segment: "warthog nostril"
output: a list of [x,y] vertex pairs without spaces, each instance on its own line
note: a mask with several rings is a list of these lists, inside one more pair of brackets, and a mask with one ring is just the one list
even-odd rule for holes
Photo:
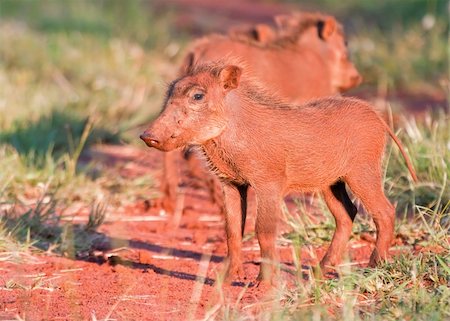
[[148,133],[144,133],[140,135],[140,138],[145,142],[147,146],[151,147],[155,147],[159,145],[161,143],[158,140],[153,137]]

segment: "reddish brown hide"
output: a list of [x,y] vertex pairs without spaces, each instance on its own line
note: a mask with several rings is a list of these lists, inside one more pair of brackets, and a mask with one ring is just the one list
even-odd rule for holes
[[405,158],[410,174],[416,179],[414,170],[399,140],[369,104],[357,99],[334,97],[311,101],[302,105],[293,105],[273,96],[257,83],[241,78],[242,68],[224,63],[214,63],[193,67],[186,76],[174,82],[168,90],[168,97],[162,113],[141,137],[150,146],[165,151],[188,145],[197,145],[207,159],[211,169],[222,181],[225,196],[228,251],[227,274],[231,279],[241,275],[241,203],[245,198],[248,185],[255,190],[257,201],[256,233],[261,251],[262,262],[258,279],[268,280],[278,273],[275,241],[282,199],[290,191],[320,191],[336,221],[336,230],[329,248],[321,263],[322,267],[333,266],[339,262],[351,234],[352,222],[341,203],[335,196],[330,187],[338,181],[345,182],[373,217],[377,230],[377,240],[370,261],[371,266],[387,258],[390,244],[394,234],[394,207],[384,195],[382,181],[382,158],[386,142],[386,132],[393,138]]

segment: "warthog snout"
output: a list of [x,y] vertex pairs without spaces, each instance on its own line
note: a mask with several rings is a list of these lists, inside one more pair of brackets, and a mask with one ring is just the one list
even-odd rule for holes
[[146,132],[145,132],[139,136],[145,142],[148,147],[153,147],[157,148],[160,144],[160,141],[150,133]]

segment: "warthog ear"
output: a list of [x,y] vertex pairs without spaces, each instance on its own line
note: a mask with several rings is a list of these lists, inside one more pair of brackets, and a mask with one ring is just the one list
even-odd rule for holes
[[222,87],[227,91],[237,88],[239,84],[240,78],[242,72],[241,68],[238,67],[233,65],[228,65],[221,70],[219,74],[219,77]]
[[318,30],[319,36],[321,39],[326,40],[335,32],[337,27],[337,23],[335,19],[332,17],[328,17],[324,20],[318,22]]
[[184,57],[184,58],[180,67],[179,74],[180,72],[180,76],[183,76],[191,72],[192,68],[194,64],[194,53],[190,52]]
[[252,32],[252,36],[253,38],[261,43],[267,43],[271,41],[275,38],[275,33],[271,27],[265,24],[258,24],[253,28]]

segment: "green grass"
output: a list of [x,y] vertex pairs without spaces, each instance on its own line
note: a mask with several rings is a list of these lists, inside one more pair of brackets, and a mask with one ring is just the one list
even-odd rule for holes
[[419,183],[413,183],[410,175],[406,168],[404,160],[395,145],[391,147],[391,154],[386,164],[387,168],[385,186],[392,201],[397,202],[397,206],[398,212],[413,209],[414,205],[424,207],[440,210],[445,207],[450,203],[450,186],[448,180],[450,176],[450,168],[447,160],[450,160],[450,120],[449,116],[442,113],[437,113],[433,118],[430,114],[423,123],[418,123],[412,119],[404,122],[404,129],[399,133],[399,137],[408,151],[418,175]]
[[[443,220],[448,222],[450,215],[448,206],[439,211],[434,211],[421,208],[414,219],[397,219],[396,236],[402,240],[402,244],[392,248],[401,252],[388,261],[376,268],[362,268],[345,264],[338,268],[339,278],[315,278],[313,269],[307,272],[308,279],[304,280],[304,271],[299,260],[294,260],[295,268],[292,275],[296,276],[289,286],[283,280],[278,286],[266,299],[256,303],[248,304],[241,302],[225,302],[211,312],[217,319],[232,320],[246,320],[251,319],[264,320],[450,320],[450,224],[442,224]],[[280,242],[292,242],[296,254],[307,248],[321,246],[329,242],[330,228],[329,223],[325,222],[315,225],[304,218],[308,215],[303,214],[299,216],[289,216],[289,221],[295,232],[284,235]],[[358,238],[361,232],[374,231],[373,225],[368,218],[358,215],[354,227],[353,238]],[[305,210],[300,206],[299,211]]]
[[349,47],[353,59],[364,78],[365,86],[373,86],[382,90],[392,92],[413,92],[437,96],[445,98],[448,91],[448,48],[449,44],[448,35],[448,20],[438,20],[431,29],[425,29],[420,23],[407,27],[400,26],[394,27],[389,33],[376,27],[364,26],[354,35],[350,39]]
[[[356,20],[353,24],[357,23],[374,26],[381,28],[386,32],[391,31],[392,27],[400,25],[407,27],[415,24],[422,19],[425,14],[432,14],[438,19],[446,20],[448,16],[448,0],[412,0],[408,1],[396,0],[382,0],[375,2],[368,0],[349,0],[345,1],[333,0],[319,0],[314,2],[315,5],[325,10],[329,10],[342,19],[349,18]],[[297,2],[294,0],[291,2]]]
[[7,19],[12,19],[25,22],[34,29],[49,34],[55,33],[62,34],[78,34],[82,36],[93,36],[99,41],[103,41],[116,38],[125,38],[149,48],[166,45],[171,42],[176,31],[179,37],[181,32],[174,30],[166,21],[170,13],[165,13],[163,18],[159,17],[152,6],[152,2],[143,0],[131,0],[127,1],[117,0],[99,0],[95,1],[83,0],[69,0],[65,1],[51,0],[42,0],[38,1],[32,0],[2,0],[0,4],[0,18]]
[[159,110],[161,94],[159,89],[163,83],[160,75],[169,74],[173,70],[167,65],[170,58],[162,56],[156,51],[145,51],[139,44],[119,39],[111,39],[107,41],[101,41],[90,35],[52,33],[48,34],[35,31],[25,26],[21,26],[11,22],[0,24],[0,40],[3,44],[0,48],[0,93],[3,98],[0,104],[0,126],[1,130],[27,127],[47,120],[60,121],[59,128],[69,122],[77,124],[89,115],[98,121],[98,125],[111,136],[117,136],[150,118]]

